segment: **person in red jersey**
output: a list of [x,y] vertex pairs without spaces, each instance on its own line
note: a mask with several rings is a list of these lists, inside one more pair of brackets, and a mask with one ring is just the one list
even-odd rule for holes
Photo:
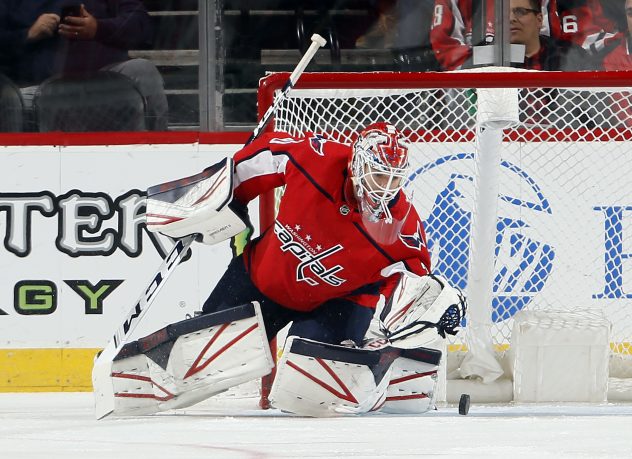
[[408,143],[395,127],[386,123],[375,123],[365,128],[351,146],[328,140],[319,135],[291,136],[279,133],[265,134],[235,154],[234,199],[243,205],[260,195],[283,185],[285,189],[274,225],[246,246],[244,253],[232,260],[227,270],[203,306],[204,315],[255,300],[260,302],[267,334],[270,339],[284,326],[293,321],[289,334],[336,345],[347,339],[360,344],[368,328],[380,296],[388,298],[404,271],[418,276],[429,275],[431,266],[423,225],[404,190],[409,178]]
[[570,42],[555,39],[541,34],[541,30],[543,19],[540,6],[541,0],[510,0],[510,37],[512,44],[521,44],[525,46],[525,53],[524,62],[520,64],[513,63],[512,66],[534,70],[565,71],[588,70],[593,65],[589,55],[583,48]]
[[624,8],[627,24],[627,32],[618,34],[616,41],[613,41],[611,48],[603,60],[603,70],[628,70],[632,69],[631,45],[632,17],[632,0],[625,0]]
[[[472,0],[436,0],[430,37],[432,47],[443,70],[455,70],[471,67],[472,49],[472,30],[473,4]],[[542,5],[543,20],[541,32],[545,35],[559,35],[559,21],[554,0],[543,0]],[[495,33],[495,6],[493,0],[485,0],[485,25],[484,38],[485,42],[479,45],[489,45],[494,43]]]
[[[296,137],[281,133],[266,133],[237,152],[232,159],[226,158],[198,174],[152,187],[147,192],[146,213],[147,229],[172,237],[193,236],[207,245],[222,242],[246,228],[245,206],[253,199],[276,188],[285,187],[275,221],[233,259],[204,304],[201,315],[171,324],[123,347],[104,376],[103,394],[113,386],[122,399],[113,396],[112,410],[118,414],[148,413],[189,406],[247,381],[275,373],[268,397],[271,405],[286,412],[319,417],[362,414],[380,409],[392,413],[424,413],[434,407],[441,357],[440,340],[457,333],[468,309],[464,296],[439,275],[430,274],[431,264],[422,222],[405,191],[411,175],[406,137],[392,125],[380,121],[364,128],[350,146],[308,133]],[[289,324],[282,354],[276,363],[268,342]],[[167,397],[147,397],[146,391],[163,382],[169,387]],[[324,370],[342,392],[319,379]],[[150,381],[152,386],[139,389],[138,381]]]
[[[543,0],[540,7],[542,19],[539,31],[540,35],[565,42],[569,42],[582,47],[591,55],[597,55],[603,51],[605,45],[615,36],[616,26],[604,13],[599,0]],[[472,23],[473,11],[472,0],[435,0],[435,7],[430,38],[432,46],[441,65],[444,70],[454,70],[471,67],[472,45]],[[494,1],[486,0],[485,37],[485,46],[494,43],[495,32],[494,27]]]
[[[605,56],[602,63],[603,69],[609,71],[628,70],[632,69],[632,57],[631,53],[632,45],[632,0],[625,0],[624,8],[627,24],[627,31],[618,35],[617,40],[612,42],[609,52]],[[616,116],[624,125],[628,127],[632,126],[632,102],[629,93],[612,93],[612,105],[616,112]]]
[[559,33],[553,36],[558,39],[571,42],[583,48],[591,55],[600,56],[610,41],[614,39],[617,33],[617,26],[605,13],[601,1],[597,0],[550,0],[557,5],[557,9],[559,16]]

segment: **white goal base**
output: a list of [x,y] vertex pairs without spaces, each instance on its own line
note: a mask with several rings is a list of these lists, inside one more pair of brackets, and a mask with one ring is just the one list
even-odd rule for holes
[[519,402],[603,402],[607,401],[608,387],[608,364],[610,349],[610,332],[611,326],[601,311],[584,311],[571,312],[541,311],[522,311],[516,314],[512,335],[511,349],[514,381],[514,401]]
[[609,378],[611,325],[600,311],[581,310],[577,311],[522,311],[515,315],[511,343],[506,351],[498,352],[496,356],[504,372],[501,377],[489,383],[485,383],[479,378],[463,378],[459,369],[467,352],[460,350],[448,354],[446,401],[455,404],[463,393],[469,394],[473,403],[529,403],[562,402],[594,403],[632,401],[632,379]]
[[511,347],[514,381],[514,400],[518,402],[606,402],[608,395],[608,358],[610,351],[610,324],[600,311],[577,311],[571,312],[541,311],[522,311],[516,314],[513,329]]

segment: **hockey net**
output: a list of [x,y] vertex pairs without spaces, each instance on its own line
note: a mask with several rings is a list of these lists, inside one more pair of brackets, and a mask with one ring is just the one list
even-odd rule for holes
[[[483,370],[467,372],[467,377],[485,381],[506,378],[515,380],[510,359],[514,321],[520,311],[561,313],[561,320],[542,319],[540,324],[553,330],[553,342],[580,339],[564,329],[607,323],[606,378],[632,378],[632,158],[629,147],[632,136],[632,94],[626,85],[632,78],[630,73],[567,73],[487,71],[478,73],[429,73],[305,74],[275,115],[273,130],[298,135],[308,131],[345,144],[352,142],[358,130],[374,121],[387,121],[397,126],[412,142],[414,202],[425,224],[434,270],[465,291],[469,299],[470,314],[464,332],[448,343],[448,378],[456,377],[472,353],[490,353],[498,364],[492,377]],[[260,82],[259,110],[264,112],[287,79],[286,74],[273,74]],[[569,370],[583,363],[572,359],[558,363]]]

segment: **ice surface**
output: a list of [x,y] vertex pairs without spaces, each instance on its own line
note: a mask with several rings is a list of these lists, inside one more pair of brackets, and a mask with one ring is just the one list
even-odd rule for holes
[[456,407],[446,407],[422,416],[397,416],[377,414],[357,417],[320,419],[294,417],[275,410],[261,411],[254,408],[252,402],[205,403],[192,408],[151,416],[97,421],[93,418],[92,393],[54,393],[16,394],[2,393],[0,397],[0,459],[46,459],[109,459],[284,458],[405,458],[428,457],[453,458],[618,458],[632,458],[632,405],[570,406],[484,406],[473,404],[468,416],[459,416]]

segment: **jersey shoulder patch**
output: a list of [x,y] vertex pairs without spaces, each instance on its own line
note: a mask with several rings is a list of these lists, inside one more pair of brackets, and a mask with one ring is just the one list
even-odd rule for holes
[[311,149],[319,156],[324,156],[325,152],[324,151],[324,146],[327,141],[321,134],[315,134],[317,135],[309,136],[308,138]]
[[421,228],[421,224],[419,220],[417,220],[416,230],[411,234],[405,234],[403,229],[399,236],[402,243],[411,249],[415,249],[421,251],[425,247],[425,243],[423,239]]

